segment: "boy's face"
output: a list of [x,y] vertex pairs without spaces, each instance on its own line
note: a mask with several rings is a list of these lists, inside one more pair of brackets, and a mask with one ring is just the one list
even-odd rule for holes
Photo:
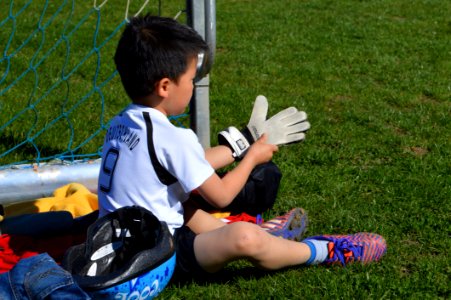
[[193,93],[194,83],[193,83],[196,73],[197,59],[191,59],[188,64],[186,72],[182,74],[179,78],[178,83],[172,81],[168,100],[169,104],[167,108],[167,115],[176,115],[181,114],[184,112],[190,101]]

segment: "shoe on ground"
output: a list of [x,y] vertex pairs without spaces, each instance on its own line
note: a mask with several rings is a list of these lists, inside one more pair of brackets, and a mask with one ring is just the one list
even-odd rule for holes
[[386,241],[381,235],[371,233],[362,232],[350,235],[323,235],[310,237],[306,239],[306,241],[313,239],[317,240],[328,241],[328,257],[322,264],[329,265],[340,264],[344,266],[350,263],[356,262],[360,262],[363,264],[367,264],[371,262],[379,261],[386,252],[387,248]]
[[308,222],[307,214],[305,210],[301,208],[294,208],[283,215],[270,220],[260,225],[261,227],[269,233],[275,236],[281,237],[285,239],[296,241],[301,241],[303,236],[306,231]]

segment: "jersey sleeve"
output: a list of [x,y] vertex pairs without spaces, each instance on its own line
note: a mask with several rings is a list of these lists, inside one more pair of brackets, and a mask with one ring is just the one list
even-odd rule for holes
[[165,161],[161,162],[173,176],[175,176],[185,192],[188,193],[197,188],[214,173],[214,170],[205,157],[205,152],[197,137],[193,131],[189,129],[179,129],[173,138],[177,141],[177,147],[163,148]]

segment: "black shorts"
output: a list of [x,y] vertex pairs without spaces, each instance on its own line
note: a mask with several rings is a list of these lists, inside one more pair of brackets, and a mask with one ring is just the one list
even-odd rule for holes
[[198,276],[202,277],[208,274],[198,263],[194,251],[194,241],[196,234],[187,226],[183,225],[183,226],[175,230],[174,235],[175,246],[176,252],[176,267],[175,271],[177,275],[182,277],[187,276],[193,277],[194,276]]

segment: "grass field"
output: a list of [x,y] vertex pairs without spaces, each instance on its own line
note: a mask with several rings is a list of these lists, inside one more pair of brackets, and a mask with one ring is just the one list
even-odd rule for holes
[[171,286],[162,294],[163,298],[266,299],[340,299],[449,298],[451,265],[448,251],[451,245],[451,25],[449,17],[451,4],[443,1],[217,1],[217,56],[211,76],[211,112],[212,134],[229,125],[246,125],[256,95],[263,94],[268,97],[271,115],[291,105],[307,111],[312,127],[304,143],[282,147],[274,159],[283,173],[282,185],[275,208],[271,213],[276,215],[298,205],[308,210],[310,219],[309,234],[373,231],[387,237],[388,253],[380,263],[364,267],[356,265],[345,268],[295,268],[269,274],[255,270],[245,263],[233,265],[217,279],[202,283],[192,282]]
[[[161,294],[162,299],[449,299],[451,295],[451,267],[449,253],[451,246],[451,36],[450,1],[432,1],[382,0],[378,1],[217,0],[217,45],[215,62],[211,74],[211,129],[213,145],[218,131],[230,125],[242,126],[247,123],[255,97],[260,93],[268,97],[271,115],[291,105],[307,112],[312,126],[304,143],[281,147],[274,159],[284,175],[275,208],[264,217],[270,218],[298,205],[308,210],[310,221],[308,235],[365,231],[377,232],[387,238],[388,252],[380,263],[367,266],[351,265],[345,268],[302,267],[267,273],[256,269],[246,262],[236,262],[207,281],[172,282]],[[120,88],[119,81],[114,82],[105,94],[108,118],[125,104]],[[14,131],[2,137],[1,145],[16,139]],[[53,136],[42,142],[52,149],[57,138]],[[89,122],[98,123],[95,113],[90,113]],[[5,110],[0,110],[1,119],[5,117]],[[93,130],[86,125],[82,131]],[[113,64],[105,57],[105,64]]]

